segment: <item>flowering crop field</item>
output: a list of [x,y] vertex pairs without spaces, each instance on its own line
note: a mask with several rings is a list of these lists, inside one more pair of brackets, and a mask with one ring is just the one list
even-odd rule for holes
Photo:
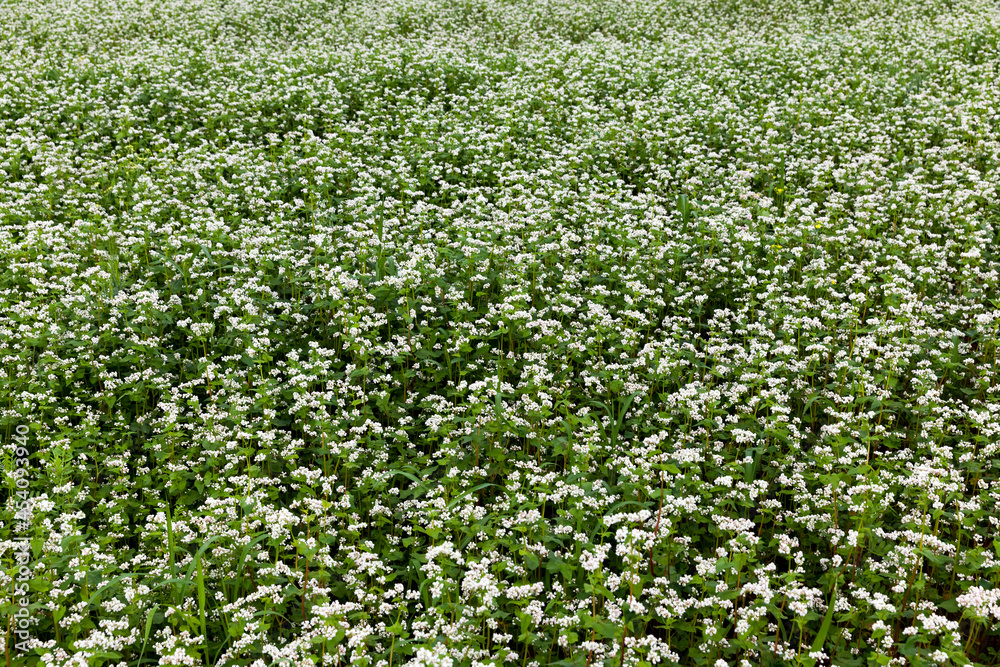
[[1000,53],[1000,6],[994,0],[193,0],[0,0],[0,494],[0,584],[8,667],[140,667],[144,665],[430,667],[995,665],[1000,663]]

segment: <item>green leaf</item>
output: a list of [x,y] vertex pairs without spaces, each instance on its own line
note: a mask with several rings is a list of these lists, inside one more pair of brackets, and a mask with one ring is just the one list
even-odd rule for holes
[[[88,600],[88,605],[96,604],[102,593],[123,579],[136,577],[142,575],[135,573],[131,573],[117,576],[109,582],[105,584],[92,594]],[[100,575],[100,573],[95,571],[88,574],[88,583],[92,575]]]
[[421,480],[412,474],[404,471],[396,469],[397,470],[390,470],[389,475],[390,477],[397,474],[401,475],[405,477],[413,482],[418,485],[422,484]]
[[206,664],[211,664],[210,662],[207,644],[207,627],[205,615],[206,600],[201,554],[201,550],[196,557],[197,569],[197,582],[198,596],[199,614],[201,629],[201,634],[205,637],[206,643],[205,656]]
[[493,483],[487,482],[479,485],[465,492],[451,501],[446,507],[446,511],[452,508],[462,499],[482,489],[493,486],[506,490],[501,485]]
[[936,554],[928,548],[921,548],[916,550],[916,552],[927,558],[930,562],[936,566],[940,566],[951,561],[950,557],[943,556]]
[[160,605],[155,603],[148,613],[143,636],[143,644],[137,664],[142,664],[142,657],[146,648],[149,636],[154,619],[154,617]]
[[832,623],[835,607],[836,593],[835,589],[831,596],[828,610],[810,651],[815,652],[821,651]]
[[752,462],[745,464],[744,472],[745,476],[745,482],[749,484],[750,483],[757,478],[757,475],[760,468],[760,462],[764,449],[763,447],[755,448],[754,458]]
[[618,636],[620,628],[616,625],[606,621],[597,621],[594,627],[598,638],[603,639],[610,639]]

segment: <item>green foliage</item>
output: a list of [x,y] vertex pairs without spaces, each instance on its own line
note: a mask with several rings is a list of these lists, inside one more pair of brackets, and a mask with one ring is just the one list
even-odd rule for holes
[[29,551],[0,553],[5,575],[26,588],[2,603],[7,618],[27,607],[33,637],[50,644],[25,650],[8,632],[9,663],[28,667],[77,660],[96,666],[305,664],[634,665],[998,663],[997,366],[1000,257],[997,12],[986,0],[620,2],[437,0],[410,2],[119,3],[108,8],[42,1],[0,6],[0,391],[4,504],[0,540],[24,536]]

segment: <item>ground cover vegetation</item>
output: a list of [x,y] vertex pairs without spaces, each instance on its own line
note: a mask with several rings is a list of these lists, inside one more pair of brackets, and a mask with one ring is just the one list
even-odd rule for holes
[[1000,653],[1000,385],[997,374],[1000,249],[1000,8],[988,0],[741,1],[301,0],[7,0],[0,5],[0,421],[3,434],[0,573],[9,665],[138,667],[144,665],[563,666],[997,664]]

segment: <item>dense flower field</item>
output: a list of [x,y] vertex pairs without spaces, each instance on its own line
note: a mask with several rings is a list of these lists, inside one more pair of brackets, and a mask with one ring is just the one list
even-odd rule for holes
[[870,665],[999,664],[1000,653],[1000,393],[997,367],[1000,291],[1000,7],[993,0],[542,0],[8,0],[0,5],[0,417],[3,448],[0,578],[8,666],[273,665],[435,666]]

